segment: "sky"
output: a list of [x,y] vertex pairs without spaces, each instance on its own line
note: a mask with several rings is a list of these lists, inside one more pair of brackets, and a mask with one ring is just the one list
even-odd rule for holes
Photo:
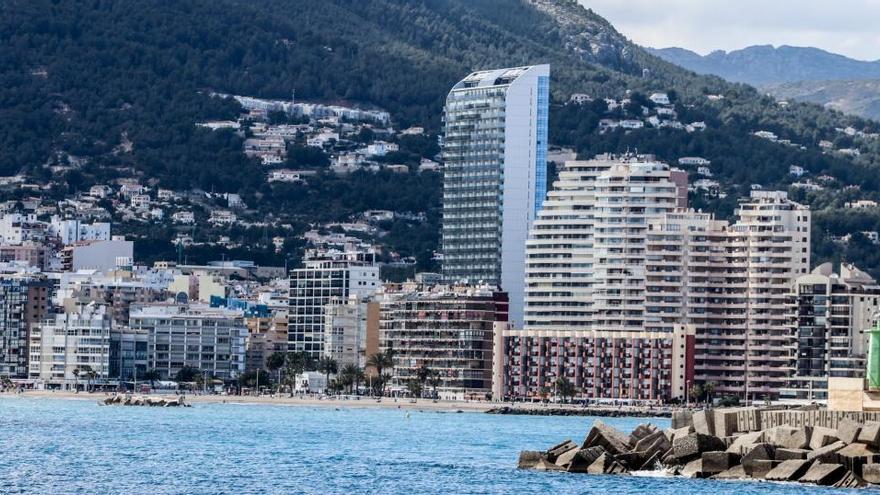
[[752,45],[773,45],[810,46],[862,60],[880,60],[880,0],[577,0],[582,4],[608,20],[623,34],[638,44],[658,48],[677,46],[703,54],[719,49],[730,51]]

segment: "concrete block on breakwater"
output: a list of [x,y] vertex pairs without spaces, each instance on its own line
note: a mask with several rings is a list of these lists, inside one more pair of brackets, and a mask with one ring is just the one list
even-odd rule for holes
[[518,467],[525,469],[539,469],[594,474],[627,474],[648,470],[662,470],[670,475],[699,478],[787,481],[848,488],[867,486],[880,482],[880,449],[877,445],[880,425],[873,423],[879,419],[864,413],[837,413],[819,410],[781,411],[777,409],[740,408],[698,411],[692,414],[672,414],[674,429],[662,430],[648,423],[639,425],[629,436],[597,419],[581,445],[568,440],[545,451],[523,451]]

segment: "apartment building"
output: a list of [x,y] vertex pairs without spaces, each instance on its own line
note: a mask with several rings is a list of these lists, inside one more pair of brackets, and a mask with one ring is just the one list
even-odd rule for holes
[[443,275],[448,283],[485,283],[499,286],[510,295],[512,320],[522,325],[525,244],[529,228],[541,208],[546,192],[547,123],[549,108],[549,65],[537,65],[473,72],[457,83],[448,94],[444,114],[443,147],[443,223],[442,227]]
[[531,230],[526,246],[525,329],[567,330],[572,331],[597,329],[597,317],[602,320],[602,329],[623,330],[623,316],[626,311],[630,330],[642,330],[632,319],[642,313],[643,290],[644,240],[648,220],[683,206],[682,193],[687,193],[686,174],[655,161],[651,156],[623,156],[601,155],[591,160],[566,162]]
[[49,317],[51,284],[45,280],[31,277],[5,276],[0,279],[0,377],[11,378],[28,378],[29,343],[29,335],[31,327]]
[[324,315],[324,338],[324,356],[331,359],[335,360],[340,368],[347,365],[354,365],[361,368],[366,367],[368,342],[368,325],[371,305],[379,305],[365,297],[350,296],[346,301],[335,297],[325,308]]
[[316,359],[323,355],[325,339],[325,322],[324,309],[334,300],[347,300],[350,296],[363,297],[371,294],[380,288],[379,268],[375,263],[374,254],[365,252],[347,252],[328,251],[307,253],[303,268],[292,270],[290,275],[288,336],[290,352],[306,352]]
[[69,312],[56,314],[31,328],[29,339],[30,344],[29,351],[28,378],[43,387],[57,389],[74,389],[87,383],[86,370],[96,373],[92,383],[105,383],[109,377],[110,359],[110,337],[112,321],[105,305],[90,303],[78,307]]
[[418,370],[424,366],[439,379],[437,394],[444,399],[486,398],[492,391],[493,335],[495,323],[507,321],[508,311],[507,295],[490,286],[426,286],[409,282],[398,288],[390,288],[378,296],[380,303],[379,330],[379,348],[383,351],[393,350],[392,391],[405,392],[409,380],[418,380]]
[[248,334],[246,345],[246,371],[262,369],[266,369],[266,364],[269,357],[276,352],[287,353],[288,341],[288,318],[286,312],[282,310],[270,316],[250,317],[246,319]]
[[780,398],[816,401],[825,401],[828,397],[828,378],[833,377],[861,378],[865,376],[868,335],[864,332],[871,328],[876,319],[880,303],[880,285],[870,276],[853,265],[845,263],[840,265],[839,273],[835,273],[832,263],[825,263],[815,268],[811,273],[797,278],[791,288],[790,312],[795,355],[795,370],[786,387],[780,391]]
[[749,198],[741,200],[736,223],[732,225],[706,214],[685,210],[671,212],[649,223],[647,242],[646,275],[646,330],[667,331],[679,322],[695,327],[695,383],[713,383],[718,394],[755,398],[776,398],[795,369],[795,336],[791,329],[788,301],[793,280],[807,272],[809,265],[810,212],[807,208],[789,200],[784,192],[753,191]]
[[205,305],[171,304],[156,304],[133,309],[130,318],[131,330],[147,332],[148,338],[148,353],[150,357],[150,368],[157,370],[162,380],[172,379],[185,366],[195,368],[208,375],[225,380],[234,379],[245,371],[245,345],[248,332],[242,311],[216,308]]
[[558,396],[557,380],[564,378],[575,387],[577,398],[601,401],[614,401],[626,403],[656,403],[685,399],[688,385],[694,381],[694,328],[677,324],[671,332],[643,331],[638,332],[576,331],[542,329],[538,330],[519,330],[496,325],[495,342],[495,360],[493,364],[493,397],[521,400],[540,400]]

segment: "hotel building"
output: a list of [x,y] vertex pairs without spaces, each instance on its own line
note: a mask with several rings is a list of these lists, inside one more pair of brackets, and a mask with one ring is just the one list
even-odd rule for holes
[[442,271],[447,283],[486,284],[499,286],[511,296],[510,318],[520,326],[523,320],[525,244],[530,226],[541,209],[546,192],[547,125],[549,106],[549,65],[536,65],[474,72],[457,83],[448,94],[445,107],[442,151],[444,163],[442,244],[443,258]]

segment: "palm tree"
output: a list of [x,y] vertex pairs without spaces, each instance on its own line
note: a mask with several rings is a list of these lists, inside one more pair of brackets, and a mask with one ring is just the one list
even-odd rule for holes
[[417,370],[417,376],[422,390],[424,390],[427,381],[431,374],[431,371],[426,364],[423,363]]
[[430,375],[428,379],[428,383],[432,388],[432,395],[434,399],[438,399],[437,392],[437,388],[441,383],[440,373],[433,371]]
[[317,369],[325,374],[325,383],[327,384],[327,388],[329,388],[330,382],[330,374],[338,372],[338,365],[337,361],[329,357],[323,356],[317,362]]
[[384,352],[380,351],[368,357],[367,366],[375,369],[378,379],[375,388],[381,390],[384,396],[384,380],[387,374],[383,372],[389,368],[393,368],[393,357],[394,353],[393,348],[389,348]]
[[422,388],[421,382],[417,378],[413,378],[407,381],[407,388],[409,393],[411,397],[416,398],[421,396]]
[[340,377],[343,382],[349,387],[349,392],[351,392],[351,388],[355,380],[355,376],[360,369],[354,364],[348,363],[350,364],[345,365],[340,372]]
[[355,367],[355,371],[353,377],[355,384],[355,394],[359,394],[360,387],[360,383],[366,381],[366,375],[364,369],[359,367]]
[[78,380],[80,372],[80,370],[79,368],[75,368],[72,372],[75,378],[75,390],[78,391]]
[[277,351],[272,354],[266,359],[266,368],[270,371],[276,372],[277,376],[277,381],[280,386],[281,382],[281,370],[284,366],[285,362],[285,355],[281,352]]
[[158,371],[154,369],[152,369],[144,372],[142,376],[143,379],[149,381],[151,387],[155,387],[154,386],[155,381],[160,379],[161,377]]
[[566,377],[562,376],[557,379],[555,385],[556,385],[557,395],[562,398],[563,404],[568,402],[567,398],[573,398],[576,392],[576,388],[572,382]]
[[313,360],[308,354],[302,351],[288,353],[287,355],[285,371],[285,380],[290,388],[290,395],[293,396],[296,377],[312,367]]

